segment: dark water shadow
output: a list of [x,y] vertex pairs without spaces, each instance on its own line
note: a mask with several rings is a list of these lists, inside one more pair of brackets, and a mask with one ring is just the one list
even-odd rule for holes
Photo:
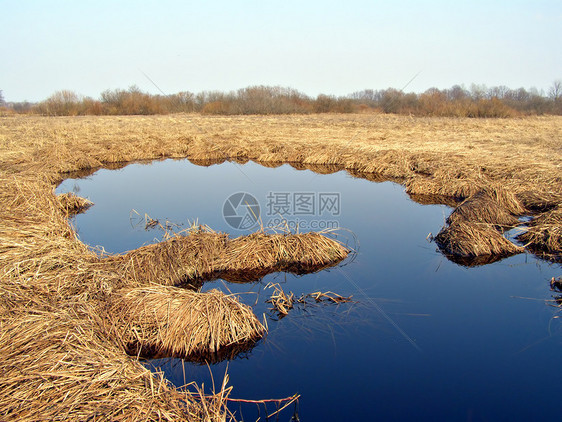
[[192,353],[188,355],[178,355],[169,350],[156,349],[146,345],[141,345],[137,343],[131,343],[127,345],[126,352],[131,356],[137,356],[148,361],[159,359],[166,359],[173,358],[174,360],[187,362],[200,365],[215,364],[225,361],[231,361],[237,359],[249,359],[252,349],[258,345],[261,341],[248,341],[223,347],[215,353]]

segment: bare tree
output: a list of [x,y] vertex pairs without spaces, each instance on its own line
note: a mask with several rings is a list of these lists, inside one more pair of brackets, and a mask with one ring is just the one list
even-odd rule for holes
[[4,106],[5,105],[5,101],[3,96],[3,92],[4,91],[0,90],[0,106]]
[[486,94],[488,90],[486,86],[482,84],[476,84],[472,83],[471,86],[470,91],[472,99],[477,101],[486,98]]
[[549,90],[549,96],[553,101],[557,102],[561,100],[562,98],[562,80],[557,80],[553,82],[553,84]]
[[458,101],[463,100],[468,97],[469,97],[470,94],[463,86],[455,85],[446,91],[447,95],[447,98],[451,101]]

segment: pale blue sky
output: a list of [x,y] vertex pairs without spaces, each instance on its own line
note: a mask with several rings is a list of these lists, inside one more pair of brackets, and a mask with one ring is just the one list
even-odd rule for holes
[[104,89],[126,88],[134,83],[147,92],[159,92],[141,72],[148,74],[164,92],[215,90],[231,90],[258,84],[292,87],[311,95],[322,93],[341,95],[364,89],[402,88],[413,76],[422,71],[405,90],[420,92],[432,87],[446,88],[458,83],[469,87],[471,83],[545,89],[562,76],[562,0],[516,1],[360,1],[181,1],[52,1],[0,0],[0,86],[7,101],[40,100],[61,89],[68,89],[97,98]]

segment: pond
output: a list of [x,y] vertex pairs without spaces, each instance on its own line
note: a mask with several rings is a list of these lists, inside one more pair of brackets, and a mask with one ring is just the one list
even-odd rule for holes
[[[119,170],[102,169],[84,179],[67,179],[57,189],[58,193],[72,191],[95,202],[93,208],[71,219],[82,241],[112,253],[124,252],[163,238],[162,225],[178,231],[196,221],[235,237],[256,230],[256,225],[279,225],[283,217],[291,229],[302,231],[339,228],[336,236],[357,251],[352,258],[336,268],[307,275],[271,274],[258,283],[234,284],[219,280],[206,283],[201,290],[217,288],[236,293],[260,315],[265,314],[270,333],[251,350],[230,361],[207,366],[170,359],[154,360],[146,364],[164,370],[166,377],[178,387],[192,380],[211,388],[210,370],[219,386],[226,369],[233,387],[231,397],[257,400],[283,398],[299,393],[299,416],[302,421],[385,420],[549,420],[559,419],[557,360],[562,350],[562,337],[556,309],[544,303],[553,296],[547,285],[551,277],[561,275],[560,267],[523,253],[488,265],[469,268],[452,263],[426,238],[439,231],[452,208],[414,203],[400,185],[390,182],[377,183],[355,178],[342,171],[331,174],[319,174],[285,165],[270,169],[251,162],[242,165],[231,162],[207,166],[197,166],[186,160],[168,160],[144,164],[131,164]],[[270,282],[279,283],[285,292],[300,294],[331,291],[343,296],[353,296],[354,302],[335,305],[312,304],[295,308],[282,320],[269,311]],[[240,420],[264,420],[265,408],[232,402],[231,408]],[[280,420],[291,420],[293,406],[281,413]],[[153,219],[161,224],[147,227]]]

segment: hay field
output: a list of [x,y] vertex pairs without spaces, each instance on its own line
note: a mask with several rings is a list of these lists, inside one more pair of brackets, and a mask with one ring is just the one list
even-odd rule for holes
[[[74,205],[54,195],[54,187],[70,172],[119,167],[130,161],[187,157],[197,164],[234,160],[241,162],[252,160],[271,167],[286,163],[324,173],[345,169],[354,175],[376,181],[391,180],[402,183],[413,199],[426,203],[461,204],[436,240],[444,252],[465,258],[518,253],[524,250],[501,236],[506,227],[516,225],[520,214],[535,217],[521,236],[526,248],[548,259],[560,259],[562,232],[562,117],[533,117],[513,119],[410,118],[405,116],[357,114],[353,115],[324,114],[291,116],[205,116],[195,115],[92,117],[63,117],[13,116],[0,118],[0,350],[5,358],[0,365],[0,412],[2,419],[35,420],[84,419],[117,420],[223,420],[228,416],[224,407],[226,390],[214,398],[186,396],[155,377],[124,352],[144,347],[165,353],[200,354],[260,338],[264,328],[250,310],[231,298],[214,292],[208,329],[198,334],[200,341],[181,341],[187,327],[168,317],[161,303],[186,314],[199,306],[200,297],[177,290],[187,276],[201,270],[201,261],[170,270],[170,280],[181,271],[181,281],[151,280],[153,256],[162,256],[145,250],[123,257],[112,258],[117,264],[111,266],[78,241],[66,218]],[[288,236],[263,252],[260,262],[274,262],[281,250],[286,265],[287,253],[297,266],[324,264],[322,257],[308,262],[319,244],[316,238],[305,244]],[[232,242],[238,256],[251,257],[271,241],[267,233]],[[225,239],[219,234],[193,232],[187,237],[202,250],[216,251],[217,242],[224,247]],[[224,275],[230,267],[238,276],[252,268],[252,263],[221,256],[216,267]],[[217,330],[214,320],[234,318],[242,324],[214,337],[208,334]],[[336,261],[347,253],[341,246],[321,240]],[[148,315],[143,303],[149,303],[159,313]],[[137,276],[130,268],[145,268],[146,272]],[[177,251],[188,258],[191,252]]]
[[543,192],[560,191],[562,117],[535,117],[511,119],[413,118],[393,115],[323,115],[262,116],[228,116],[173,115],[169,116],[67,117],[52,118],[32,116],[17,116],[1,118],[0,140],[2,171],[7,174],[20,173],[30,169],[52,174],[136,160],[187,156],[196,159],[227,159],[252,160],[264,163],[280,163],[289,162],[307,165],[337,165],[356,173],[375,173],[383,177],[411,179],[429,182],[425,189],[411,187],[412,193],[456,193],[451,184],[467,180],[485,183],[497,181],[518,191],[531,189]]

